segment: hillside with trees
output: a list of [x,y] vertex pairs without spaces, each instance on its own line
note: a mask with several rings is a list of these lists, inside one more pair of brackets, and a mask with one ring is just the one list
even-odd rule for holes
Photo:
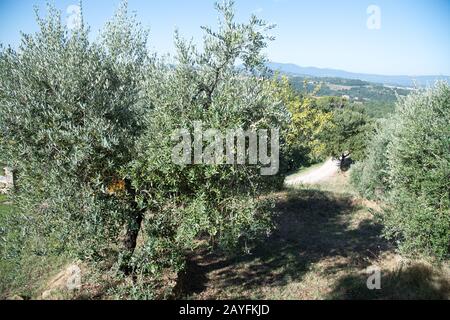
[[320,78],[301,76],[290,76],[290,81],[296,90],[312,90],[315,88],[320,88],[316,93],[318,97],[339,97],[353,104],[363,107],[368,115],[375,118],[385,118],[394,112],[396,102],[398,97],[404,97],[408,95],[416,89],[390,86],[353,79],[335,78],[324,77]]
[[[217,3],[218,28],[203,27],[203,43],[198,46],[175,32],[176,55],[171,59],[148,50],[152,37],[124,2],[94,41],[84,20],[77,30],[70,30],[61,22],[61,13],[50,4],[45,15],[37,14],[38,32],[24,35],[18,49],[2,48],[0,54],[0,161],[14,170],[14,188],[0,199],[0,298],[29,299],[449,299],[450,293],[448,266],[450,233],[450,88],[444,81],[426,90],[395,89],[358,80],[328,79],[319,80],[273,74],[267,67],[266,48],[273,39],[269,32],[275,27],[253,15],[246,23],[237,22],[233,1]],[[197,132],[199,123],[225,137],[228,130],[271,132],[272,143],[265,147],[266,157],[276,156],[276,174],[263,175],[268,163],[239,161],[239,141],[231,146],[232,164],[223,153],[224,142],[215,140],[213,134],[190,140],[190,132]],[[334,161],[340,162],[336,172],[317,183],[286,186],[286,177],[321,169],[322,164]],[[376,265],[384,274],[382,291],[367,290],[367,270]],[[82,274],[82,283],[67,290],[65,278],[73,270]],[[187,162],[174,162],[175,149]],[[251,135],[243,139],[244,147],[251,144]],[[176,149],[184,140],[189,135],[185,148]],[[205,148],[201,145],[206,139],[210,144]],[[195,149],[202,153],[198,162]]]

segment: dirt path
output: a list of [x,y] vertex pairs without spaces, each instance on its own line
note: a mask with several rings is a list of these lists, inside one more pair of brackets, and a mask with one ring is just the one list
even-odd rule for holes
[[334,160],[330,158],[330,159],[323,164],[323,165],[318,168],[312,170],[298,175],[294,175],[287,178],[285,184],[288,186],[293,186],[305,184],[307,185],[316,184],[322,181],[326,180],[330,178],[339,172],[339,161]]
[[[382,237],[382,226],[378,224],[372,213],[373,208],[367,205],[367,201],[356,198],[345,191],[349,188],[348,181],[348,174],[331,174],[332,162],[328,161],[324,166],[293,181],[315,181],[319,176],[324,182],[319,185],[310,186],[306,189],[290,189],[273,195],[276,202],[276,228],[272,235],[252,250],[251,254],[229,257],[219,254],[208,254],[200,251],[193,254],[188,264],[188,268],[183,287],[184,297],[188,299],[443,299],[450,299],[450,286],[449,275],[425,263],[408,261],[396,254],[393,246]],[[368,290],[367,280],[370,275],[369,271],[374,266],[381,271],[381,290]],[[332,175],[327,180],[323,177]]]

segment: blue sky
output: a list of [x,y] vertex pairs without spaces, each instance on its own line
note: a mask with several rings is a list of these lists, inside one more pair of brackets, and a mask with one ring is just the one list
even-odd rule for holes
[[[244,21],[253,13],[272,23],[276,23],[277,27],[273,32],[277,39],[267,49],[268,58],[273,61],[298,64],[304,66],[326,67],[366,73],[418,75],[443,74],[450,75],[450,0],[308,0],[236,0],[237,20]],[[150,48],[160,53],[173,53],[173,32],[177,26],[184,36],[200,42],[202,35],[200,25],[215,25],[217,20],[213,6],[214,0],[129,0],[131,10],[136,11],[142,23],[151,29]],[[0,0],[0,43],[16,46],[20,40],[20,31],[30,33],[38,30],[34,19],[33,5],[37,5],[45,12],[45,0]],[[91,27],[94,36],[103,25],[112,15],[121,0],[84,0],[83,4],[86,21]],[[381,29],[371,30],[366,25],[368,19],[367,8],[373,4],[380,8]],[[63,11],[63,17],[67,17],[66,10],[69,5],[77,4],[79,0],[54,0],[56,6]]]

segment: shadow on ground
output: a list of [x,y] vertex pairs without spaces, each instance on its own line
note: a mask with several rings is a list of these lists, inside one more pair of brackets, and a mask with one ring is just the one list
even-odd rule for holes
[[450,281],[439,274],[429,266],[422,264],[417,264],[392,271],[388,270],[381,270],[381,286],[380,290],[368,290],[366,284],[367,276],[363,274],[357,275],[349,275],[341,278],[334,287],[332,292],[326,299],[357,299],[361,300],[378,299],[389,300],[387,299],[398,300],[421,300],[425,299],[436,300],[445,300],[450,298]]
[[[183,283],[184,296],[199,299],[230,298],[242,299],[277,298],[271,295],[271,288],[281,288],[292,282],[299,282],[315,263],[327,260],[326,273],[337,278],[340,270],[349,268],[364,269],[370,265],[369,257],[373,257],[391,249],[390,245],[380,237],[381,227],[372,219],[361,217],[355,220],[355,213],[360,209],[350,197],[329,192],[313,190],[296,190],[277,195],[277,206],[276,231],[250,254],[232,258],[214,254],[206,255],[198,253],[190,259]],[[336,292],[347,292],[342,288],[346,282],[344,278]],[[301,298],[294,295],[290,298]]]

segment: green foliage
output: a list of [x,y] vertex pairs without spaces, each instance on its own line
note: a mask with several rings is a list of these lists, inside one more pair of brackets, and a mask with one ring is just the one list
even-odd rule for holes
[[348,100],[337,96],[324,96],[322,97],[318,97],[317,100],[317,105],[319,109],[325,112],[332,112],[338,109],[346,108],[350,107],[350,104]]
[[392,189],[389,196],[390,209],[387,213],[385,219],[387,234],[391,237],[400,239],[401,247],[408,252],[420,252],[433,255],[439,258],[448,258],[449,254],[450,232],[450,101],[450,89],[447,83],[438,83],[435,87],[424,92],[413,94],[400,102],[395,119],[395,127],[392,134],[392,140],[387,149],[388,155],[389,182]]
[[369,146],[368,157],[353,171],[353,180],[360,192],[366,196],[384,200],[386,204],[384,219],[386,235],[390,238],[397,240],[402,250],[407,253],[419,253],[445,259],[449,257],[450,229],[450,195],[449,191],[450,163],[450,90],[447,83],[439,83],[433,88],[413,94],[399,101],[397,110],[392,119],[384,123],[375,136]]
[[[1,241],[2,264],[9,268],[16,259],[9,254],[44,256],[70,255],[91,263],[98,268],[116,270],[121,294],[125,297],[158,297],[157,290],[165,273],[182,271],[186,254],[199,246],[200,240],[207,239],[211,247],[230,251],[243,246],[248,249],[251,241],[269,232],[271,225],[269,204],[259,199],[261,194],[280,184],[282,177],[262,177],[259,166],[241,165],[175,165],[171,158],[173,148],[172,133],[181,128],[192,129],[194,121],[202,121],[205,129],[269,129],[279,127],[283,133],[289,121],[289,113],[281,102],[274,98],[265,74],[263,50],[271,37],[266,34],[273,27],[253,16],[247,24],[235,23],[232,1],[216,5],[221,17],[218,31],[205,27],[204,50],[198,49],[177,34],[175,41],[178,52],[174,63],[150,55],[146,49],[147,34],[127,11],[127,4],[123,4],[96,42],[89,42],[88,30],[83,24],[79,30],[69,31],[62,25],[59,13],[50,5],[47,19],[37,18],[41,30],[33,35],[25,35],[18,51],[7,49],[0,52],[0,115],[1,149],[9,165],[17,169],[17,186],[12,196],[17,210],[9,216],[9,222],[2,223],[2,234],[8,234]],[[133,282],[123,280],[132,273]],[[235,68],[241,61],[245,70]]]
[[[177,54],[173,66],[163,62],[151,67],[143,84],[142,103],[149,108],[144,118],[146,130],[138,142],[138,153],[130,168],[130,175],[134,188],[140,191],[138,197],[140,205],[147,210],[144,220],[146,238],[144,246],[137,248],[134,262],[136,268],[142,268],[142,262],[154,272],[161,272],[164,267],[177,266],[181,269],[185,252],[197,248],[199,236],[208,240],[210,245],[228,251],[245,244],[270,230],[270,221],[266,205],[257,200],[258,195],[279,182],[280,177],[262,177],[258,166],[240,165],[177,165],[171,161],[173,146],[172,135],[177,129],[184,128],[193,133],[194,121],[201,121],[204,129],[219,129],[224,136],[225,130],[242,128],[243,130],[285,127],[289,117],[283,105],[274,99],[263,75],[265,61],[261,53],[268,39],[264,32],[271,28],[254,16],[247,25],[234,23],[234,12],[229,4],[217,6],[222,18],[217,32],[205,27],[204,47],[202,51],[185,41],[177,34],[176,41]],[[245,74],[235,67],[238,61],[244,61]]]
[[387,145],[392,141],[392,130],[395,122],[390,119],[388,120],[379,120],[377,123],[377,127],[367,146],[367,153],[364,160],[356,163],[353,167],[351,173],[351,181],[361,195],[369,199],[380,200],[382,199],[389,189],[388,172]]
[[368,101],[364,101],[363,105],[368,115],[372,117],[377,119],[388,118],[394,113],[395,109],[396,100],[394,101],[383,101],[372,100]]
[[279,80],[276,75],[274,79],[271,83],[274,97],[285,105],[290,115],[290,121],[285,134],[286,140],[286,145],[284,159],[287,163],[287,170],[291,171],[320,160],[325,146],[319,138],[323,130],[331,120],[332,116],[331,110],[333,109],[334,97],[327,100],[315,98],[314,95],[316,91],[307,91],[300,93],[294,90],[287,77],[281,77]]
[[342,96],[347,96],[351,99],[345,104],[356,103],[363,107],[367,115],[374,118],[387,118],[395,111],[395,104],[397,100],[397,96],[407,96],[412,90],[401,88],[392,88],[377,84],[359,80],[336,78],[323,77],[325,78],[308,77],[308,78],[295,76],[289,79],[294,88],[299,91],[303,90],[305,80],[308,81],[307,89],[312,90],[320,83],[320,90],[317,91],[317,96],[322,98],[335,97],[342,100]]
[[[120,198],[109,195],[105,190],[114,179],[121,176],[120,171],[132,158],[135,141],[140,129],[139,119],[140,113],[136,106],[138,92],[137,85],[141,79],[145,56],[145,42],[138,46],[120,33],[112,33],[105,35],[110,41],[123,43],[120,54],[107,42],[103,44],[89,44],[86,28],[70,32],[61,23],[59,14],[53,7],[49,7],[49,16],[45,19],[37,18],[41,31],[31,36],[25,36],[18,51],[7,49],[1,54],[0,117],[0,126],[7,142],[3,146],[10,165],[18,170],[17,190],[15,201],[20,212],[28,212],[25,219],[36,232],[49,234],[49,246],[56,251],[68,247],[84,257],[102,256],[106,241],[116,239],[120,223],[125,220],[130,211],[129,194]],[[118,15],[115,23],[120,30],[127,30],[126,17]]]
[[353,106],[334,110],[332,120],[323,131],[321,138],[325,145],[324,154],[333,156],[334,158],[343,160],[349,156],[354,160],[358,160],[364,157],[366,149],[367,134],[371,131],[372,126],[369,119],[362,109]]

